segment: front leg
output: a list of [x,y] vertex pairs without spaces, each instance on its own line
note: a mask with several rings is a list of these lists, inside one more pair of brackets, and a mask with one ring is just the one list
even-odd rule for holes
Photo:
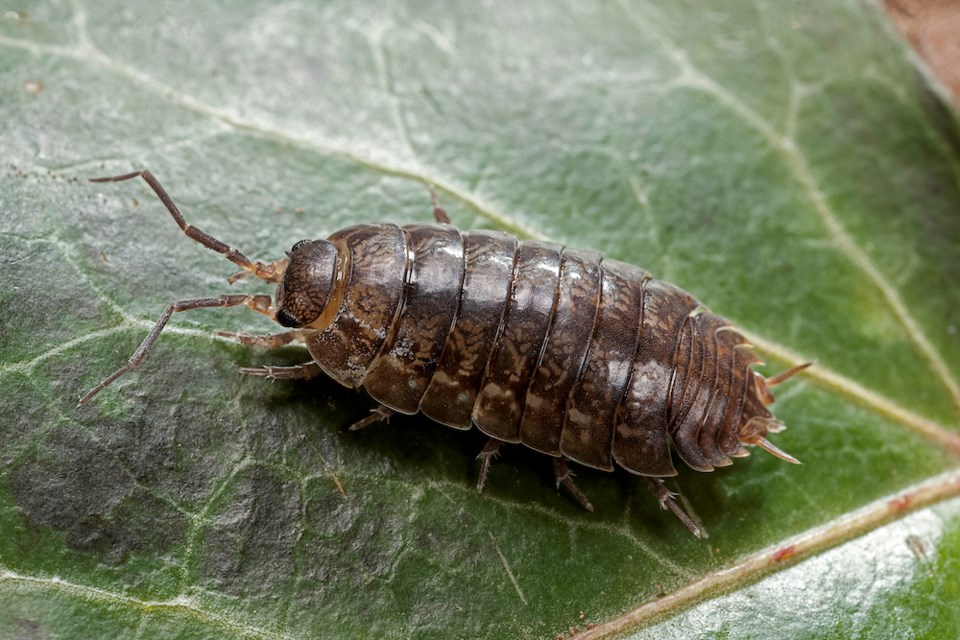
[[307,380],[315,377],[321,374],[322,370],[316,362],[311,362],[300,365],[288,366],[267,366],[255,368],[244,367],[239,369],[240,373],[247,375],[251,375],[263,377],[273,380],[283,379],[286,380]]
[[296,329],[290,331],[267,335],[253,335],[248,333],[219,331],[215,332],[218,336],[235,340],[241,344],[248,346],[263,347],[270,349],[274,349],[295,342],[306,343],[307,332],[302,329]]
[[[269,295],[237,294],[228,294],[210,298],[185,299],[173,302],[166,308],[150,332],[125,365],[103,380],[79,400],[80,405],[84,404],[117,379],[140,364],[160,335],[173,313],[205,308],[245,306],[273,319],[272,300]],[[117,179],[126,179],[141,173],[137,173]],[[182,217],[177,220],[182,223]],[[164,192],[162,196],[168,198]],[[175,207],[170,212],[174,213]]]

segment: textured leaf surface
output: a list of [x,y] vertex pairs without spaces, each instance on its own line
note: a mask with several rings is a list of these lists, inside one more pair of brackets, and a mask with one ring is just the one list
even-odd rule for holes
[[[0,637],[281,638],[542,638],[599,623],[588,635],[757,637],[786,629],[792,636],[955,637],[960,525],[958,455],[960,343],[960,155],[956,123],[915,71],[878,12],[850,0],[799,3],[729,2],[710,12],[699,3],[339,3],[248,1],[229,3],[77,2],[26,2],[6,12],[0,25],[0,210],[0,425]],[[216,338],[215,329],[273,332],[271,323],[237,309],[178,315],[144,364],[83,408],[75,400],[128,357],[170,300],[225,293],[233,265],[185,238],[142,182],[93,186],[85,179],[145,167],[154,170],[193,223],[258,259],[276,259],[296,241],[360,221],[429,221],[429,182],[459,226],[495,228],[601,250],[678,284],[745,329],[776,370],[808,358],[818,366],[782,391],[775,411],[792,427],[775,441],[806,463],[798,468],[761,454],[709,475],[683,471],[675,484],[711,538],[696,541],[628,475],[580,471],[577,481],[598,507],[591,515],[554,490],[547,460],[514,446],[503,454],[482,497],[472,488],[473,458],[484,440],[411,417],[351,434],[344,428],[366,414],[371,402],[326,380],[274,384],[238,375],[237,367],[302,362],[301,350],[256,351]],[[233,289],[263,291],[245,280]]]

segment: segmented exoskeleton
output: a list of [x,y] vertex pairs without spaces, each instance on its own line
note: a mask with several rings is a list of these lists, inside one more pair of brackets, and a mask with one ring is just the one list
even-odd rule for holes
[[593,508],[571,479],[565,460],[611,472],[616,465],[645,477],[664,507],[670,508],[699,536],[701,532],[675,504],[659,479],[676,475],[670,445],[687,465],[701,472],[731,464],[731,457],[748,455],[743,445],[756,445],[786,460],[796,462],[765,438],[782,427],[766,407],[774,400],[769,388],[807,367],[806,363],[768,380],[750,368],[758,359],[741,334],[724,319],[710,312],[691,295],[637,267],[587,251],[541,241],[522,241],[502,232],[456,230],[434,200],[436,225],[364,224],[343,229],[324,239],[297,242],[285,258],[268,264],[251,262],[244,255],[188,224],[155,178],[147,171],[98,180],[115,181],[143,176],[188,236],[226,256],[244,270],[230,280],[249,274],[278,285],[275,295],[233,295],[173,302],[126,366],[107,378],[80,401],[85,402],[140,361],[174,311],[205,307],[246,305],[291,330],[271,336],[230,335],[244,343],[274,347],[292,342],[304,342],[313,361],[300,366],[242,369],[246,373],[275,378],[308,378],[323,372],[348,388],[364,387],[381,406],[355,429],[396,412],[424,415],[458,430],[476,427],[492,438],[483,451],[478,490],[483,488],[490,460],[502,443],[520,443],[553,457],[557,477],[588,510]]

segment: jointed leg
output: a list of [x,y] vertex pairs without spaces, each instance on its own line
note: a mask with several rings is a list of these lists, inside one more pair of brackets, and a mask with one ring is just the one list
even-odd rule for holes
[[807,362],[795,366],[781,373],[766,379],[766,384],[771,387],[779,385],[806,369],[814,364],[813,362]]
[[698,538],[707,538],[706,532],[699,528],[675,501],[677,494],[668,490],[665,485],[662,479],[647,477],[645,479],[650,490],[654,494],[663,510],[669,510]]
[[397,412],[383,405],[378,405],[377,407],[371,410],[371,415],[356,422],[349,427],[349,431],[355,431],[374,423],[383,421],[384,422],[389,422],[389,419]]
[[246,346],[264,347],[270,349],[278,348],[292,342],[305,342],[306,336],[306,332],[300,329],[296,329],[290,331],[267,335],[253,335],[245,333],[220,331],[215,332],[217,336],[233,339]]
[[[283,269],[286,265],[286,260],[281,260],[268,264],[260,262],[253,263],[239,251],[220,241],[199,229],[187,223],[174,202],[150,171],[144,170],[121,175],[91,179],[91,182],[117,182],[142,177],[153,190],[167,209],[178,225],[186,235],[208,248],[224,255],[246,272],[266,281],[279,283],[282,278]],[[240,277],[235,275],[230,278],[231,283]]]
[[489,470],[492,461],[498,454],[503,441],[499,440],[495,438],[491,438],[484,446],[477,458],[481,463],[476,486],[478,493],[481,493],[485,485]]
[[573,481],[573,474],[570,470],[566,462],[563,458],[554,458],[554,471],[558,489],[562,485],[570,492],[580,505],[592,513],[594,508],[591,502]]
[[280,379],[291,380],[295,379],[306,380],[313,378],[321,374],[322,370],[317,363],[312,361],[301,365],[285,366],[267,366],[255,368],[244,367],[239,369],[242,374],[258,376],[267,378],[271,380],[276,380]]
[[239,306],[244,305],[257,312],[272,317],[270,308],[272,300],[268,295],[234,294],[236,295],[222,295],[215,298],[208,298],[190,299],[173,302],[165,310],[151,331],[125,365],[106,378],[80,399],[79,404],[87,402],[114,381],[139,364],[157,339],[173,313],[194,309],[202,308]]

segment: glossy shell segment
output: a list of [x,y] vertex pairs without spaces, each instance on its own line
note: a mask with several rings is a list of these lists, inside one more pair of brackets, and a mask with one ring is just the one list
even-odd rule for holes
[[515,443],[602,470],[613,470],[615,463],[637,474],[655,477],[676,475],[670,448],[691,468],[706,472],[743,454],[749,430],[773,423],[751,366],[758,360],[729,322],[710,312],[691,295],[634,266],[554,243],[518,240],[506,234],[488,231],[462,232],[449,225],[358,225],[331,235],[347,269],[338,308],[330,325],[307,338],[312,357],[331,377],[349,387],[363,386],[381,404],[407,414],[419,412],[458,430],[476,427],[497,440]]

